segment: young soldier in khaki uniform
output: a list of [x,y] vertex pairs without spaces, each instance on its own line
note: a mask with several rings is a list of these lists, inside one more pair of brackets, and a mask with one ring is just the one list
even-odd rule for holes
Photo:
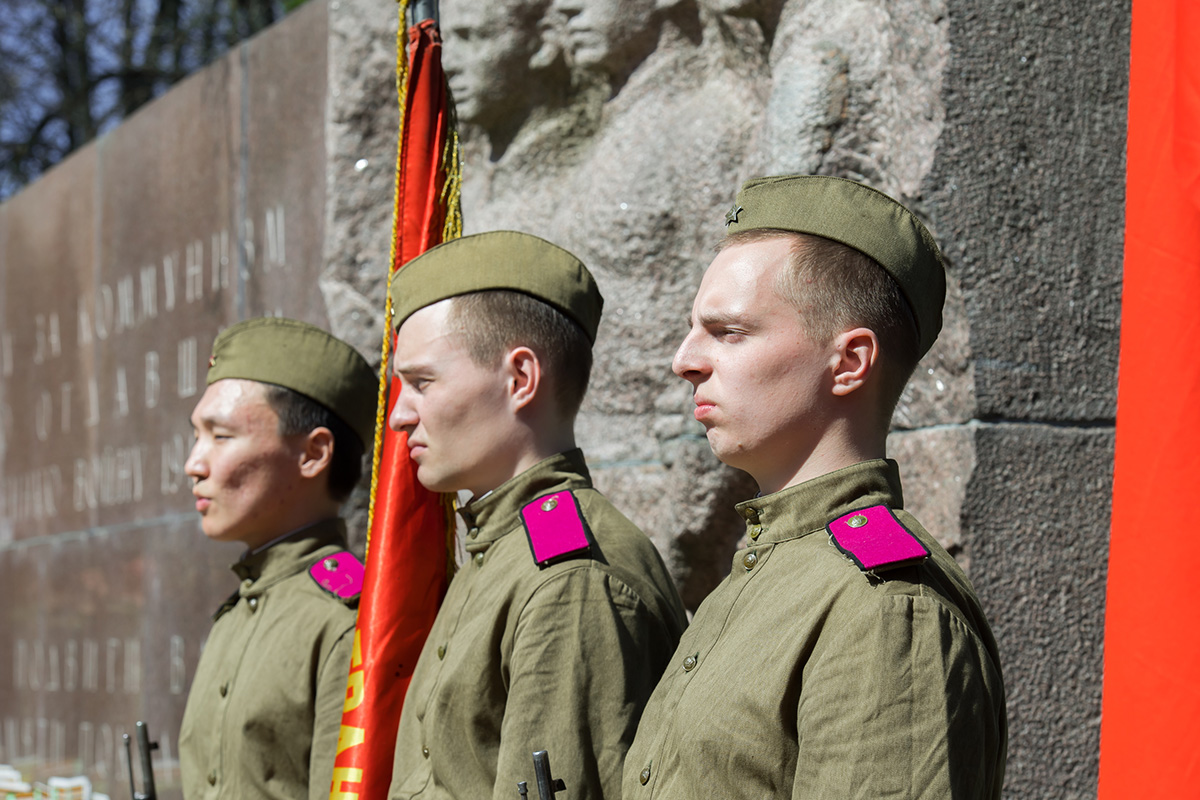
[[392,368],[403,384],[389,421],[393,429],[403,431],[421,483],[432,491],[469,491],[473,498],[459,511],[465,523],[468,560],[454,578],[417,664],[400,720],[390,798],[516,798],[519,780],[534,786],[532,752],[548,749],[552,768],[574,800],[618,796],[623,760],[643,707],[677,643],[686,621],[681,602],[653,543],[594,489],[574,437],[574,420],[586,388],[602,300],[591,274],[572,254],[532,235],[502,231],[462,238],[436,247],[399,270],[392,283],[398,331]]
[[220,334],[214,343],[206,391],[192,414],[195,443],[186,464],[204,533],[213,540],[242,542],[249,550],[232,568],[242,583],[217,612],[191,688],[180,734],[180,759],[186,800],[262,798],[328,800],[346,685],[363,567],[346,548],[345,531],[337,512],[361,476],[363,448],[373,437],[377,378],[363,358],[349,345],[304,322],[270,318],[241,321]]
[[872,188],[832,177],[792,176],[750,181],[727,216],[728,236],[701,283],[691,314],[691,328],[676,354],[673,369],[694,387],[695,412],[717,457],[755,477],[762,494],[736,506],[747,525],[749,545],[735,555],[730,576],[700,606],[646,712],[626,760],[623,798],[998,798],[1003,780],[1007,735],[1004,693],[996,645],[972,587],[956,563],[904,508],[898,467],[883,456],[891,414],[910,372],[940,331],[945,280],[941,254],[929,232],[907,209]]

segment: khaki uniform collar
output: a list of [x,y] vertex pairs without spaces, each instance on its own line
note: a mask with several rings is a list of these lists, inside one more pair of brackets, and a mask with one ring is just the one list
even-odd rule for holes
[[466,542],[467,551],[473,553],[485,550],[495,541],[518,526],[522,508],[540,496],[564,490],[574,490],[592,487],[590,477],[581,449],[576,448],[545,459],[481,497],[472,501],[457,511],[468,527]]
[[889,459],[876,459],[852,465],[768,495],[741,502],[734,507],[747,524],[747,534],[752,541],[759,544],[785,541],[823,530],[829,522],[849,512],[880,504],[903,509],[903,496],[897,463]]
[[345,523],[340,518],[333,518],[304,527],[281,539],[263,550],[248,554],[230,567],[241,580],[239,595],[244,597],[261,594],[269,587],[308,568],[313,562],[312,555],[320,549],[333,545],[346,548]]

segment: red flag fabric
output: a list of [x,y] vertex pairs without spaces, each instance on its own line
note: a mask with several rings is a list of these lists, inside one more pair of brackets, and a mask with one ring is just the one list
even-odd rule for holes
[[[416,479],[416,467],[409,459],[406,436],[386,429],[386,414],[378,420],[377,451],[365,577],[330,800],[385,799],[391,778],[397,727],[403,701],[413,670],[448,584],[448,507],[444,497],[425,490]],[[409,60],[397,160],[392,271],[441,241],[448,216],[453,217],[453,186],[447,188],[448,174],[454,171],[450,111],[441,62],[441,43],[435,21],[428,19],[409,29]],[[401,385],[383,374],[390,383],[386,412],[390,415]],[[386,370],[390,325],[390,301],[382,370]],[[403,73],[398,71],[398,83],[404,87]]]
[[1193,0],[1133,0],[1126,185],[1126,217],[1121,340],[1112,520],[1107,593],[1104,685],[1100,753],[1099,795],[1100,799],[1200,797],[1200,592],[1192,571],[1200,561],[1200,539],[1189,515],[1200,470],[1200,50],[1192,40],[1200,27],[1200,4]]

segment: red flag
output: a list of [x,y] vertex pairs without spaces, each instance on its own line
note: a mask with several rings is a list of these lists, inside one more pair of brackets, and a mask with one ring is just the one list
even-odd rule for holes
[[[332,800],[386,798],[391,776],[397,727],[403,701],[412,673],[447,586],[450,565],[448,539],[452,532],[448,498],[429,492],[416,479],[416,467],[409,459],[406,436],[387,430],[386,422],[401,386],[387,374],[391,327],[391,302],[389,296],[381,375],[381,407],[384,386],[391,384],[386,410],[377,423],[366,571],[331,791]],[[397,161],[391,271],[397,269],[432,246],[461,232],[457,198],[457,141],[450,124],[451,111],[441,64],[441,43],[435,20],[425,20],[409,29],[409,64],[405,72],[402,42],[399,36],[397,81],[402,111]],[[403,23],[407,3],[401,1],[400,14]]]
[[1099,797],[1105,800],[1134,797],[1176,798],[1196,797],[1200,778],[1200,597],[1193,571],[1200,559],[1200,540],[1190,515],[1200,471],[1200,50],[1192,40],[1200,27],[1200,4],[1193,0],[1133,0],[1127,153],[1125,252],[1112,523],[1107,592],[1104,684],[1100,753]]

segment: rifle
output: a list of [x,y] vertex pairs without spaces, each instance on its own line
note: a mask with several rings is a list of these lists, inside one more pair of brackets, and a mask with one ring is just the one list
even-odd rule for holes
[[[565,782],[560,778],[553,778],[550,768],[548,753],[545,749],[533,753],[534,771],[540,800],[556,800],[556,793],[566,791]],[[523,800],[528,797],[528,786],[526,781],[519,781],[518,786],[519,797]]]
[[135,785],[131,751],[131,738],[129,734],[123,734],[124,747],[126,752],[130,786],[132,800],[157,800],[156,790],[151,759],[151,751],[158,749],[160,745],[156,742],[150,742],[147,725],[144,721],[136,721],[136,731],[142,777],[143,792],[138,792]]

